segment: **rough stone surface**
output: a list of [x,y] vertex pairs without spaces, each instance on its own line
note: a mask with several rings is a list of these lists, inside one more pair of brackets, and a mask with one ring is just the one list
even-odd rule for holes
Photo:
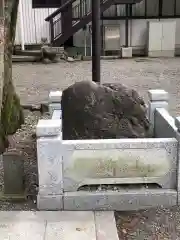
[[150,125],[147,116],[145,103],[135,90],[129,89],[120,84],[107,84],[101,85],[88,81],[83,81],[74,84],[63,91],[62,98],[62,108],[63,130],[63,139],[94,139],[131,138],[142,138],[150,136]]

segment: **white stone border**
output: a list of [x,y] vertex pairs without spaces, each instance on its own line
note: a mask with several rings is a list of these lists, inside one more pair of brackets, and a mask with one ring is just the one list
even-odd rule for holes
[[53,115],[53,111],[56,110],[61,110],[61,104],[62,92],[60,91],[51,91],[49,95],[49,112],[51,116]]
[[157,89],[153,90],[149,90],[148,93],[149,98],[148,109],[148,116],[149,120],[152,125],[153,129],[154,129],[155,112],[156,108],[163,108],[167,110],[168,110],[168,93],[165,91],[160,89]]
[[[76,201],[83,202],[82,206],[80,208],[82,211],[84,203],[89,201],[86,197],[90,195],[86,192],[83,196],[77,192],[68,193],[64,194],[63,189],[63,175],[62,170],[63,158],[62,129],[62,118],[61,103],[62,91],[56,91],[54,92],[50,92],[49,97],[49,111],[52,119],[46,120],[39,120],[36,131],[38,139],[37,140],[37,150],[38,166],[39,180],[38,207],[40,209],[55,210],[66,209],[68,204],[70,210],[79,210],[76,206]],[[161,114],[165,121],[167,120],[167,124],[170,124],[169,119],[166,119],[166,114],[162,114],[163,109],[168,109],[168,93],[163,90],[151,90],[147,92],[149,96],[148,111],[148,118],[154,129],[155,115],[156,109]],[[175,205],[177,194],[175,189],[171,191],[167,189],[167,192],[162,190],[162,196],[157,200],[153,202],[158,205],[162,202],[166,204],[169,200],[170,205]],[[180,120],[178,117],[176,120],[177,136],[180,136]],[[147,201],[147,197],[144,192],[140,197],[140,198],[135,201]],[[118,204],[114,198],[118,197],[120,193],[113,193],[114,197],[111,199],[115,206]],[[179,172],[180,167],[178,166],[178,178],[177,188],[179,193],[180,188],[179,184],[180,184]],[[138,207],[143,207],[144,203],[139,205],[135,203],[133,207],[134,211]],[[131,199],[133,194],[129,193],[129,197],[125,196],[126,200],[130,197]],[[96,199],[98,198],[94,195],[94,206],[96,206]],[[110,200],[109,192],[106,197],[106,198]],[[99,208],[102,209],[103,205],[104,204],[100,204]],[[156,193],[154,196],[154,200],[157,198]],[[165,198],[169,197],[168,201],[165,201]],[[180,203],[179,196],[178,194],[178,203]],[[90,210],[85,207],[84,211],[85,210]],[[84,202],[83,197],[85,197],[85,202]],[[121,196],[122,200],[123,202],[123,196]],[[120,206],[118,208],[122,209]],[[93,203],[92,206],[93,209]]]
[[62,200],[63,192],[62,164],[62,136],[61,101],[62,92],[57,91],[49,93],[49,111],[51,115],[51,119],[45,120],[39,120],[36,130],[36,134],[38,138],[37,141],[37,153],[38,165],[39,187],[39,191],[37,199],[38,201],[38,208],[43,209],[57,210],[63,208],[63,198]]

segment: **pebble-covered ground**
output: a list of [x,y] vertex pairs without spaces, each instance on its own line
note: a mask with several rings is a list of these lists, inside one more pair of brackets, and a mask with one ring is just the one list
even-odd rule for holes
[[[112,60],[102,61],[102,82],[119,82],[125,84],[130,87],[136,89],[147,101],[147,90],[158,88],[164,89],[170,93],[170,112],[174,115],[180,115],[180,58],[168,59],[143,59],[141,58],[129,60]],[[86,80],[91,79],[91,62],[75,62],[71,63],[61,62],[60,63],[47,65],[37,64],[13,64],[13,76],[15,85],[21,99],[21,104],[39,104],[40,102],[47,101],[49,90],[63,89],[76,81]],[[180,208],[175,207],[170,209],[156,209],[134,212],[116,213],[117,224],[120,239],[125,240],[137,239],[138,240],[175,240],[180,239]],[[36,154],[35,141],[31,136],[33,130],[40,115],[27,113],[26,116],[26,124],[23,126],[23,130],[19,131],[12,139],[12,144],[15,148],[22,149],[26,162],[26,172],[36,172]],[[0,210],[16,210],[20,209],[25,210],[35,209],[35,205],[31,199],[28,203],[22,204],[0,203]],[[32,182],[36,181],[36,174],[30,176]],[[0,174],[0,185],[3,179]]]
[[[137,58],[139,59],[127,60],[103,60],[101,65],[102,67],[102,73],[101,77],[102,83],[118,82],[126,84],[126,85],[135,89],[147,100],[147,93],[148,89],[156,88],[160,88],[164,89],[170,93],[170,108],[172,113],[176,114],[180,113],[180,58],[168,59],[151,59]],[[49,91],[52,90],[63,89],[76,81],[87,80],[91,80],[91,62],[87,61],[88,62],[73,62],[71,63],[63,62],[56,64],[42,65],[44,64],[14,64],[13,71],[13,75],[16,88],[21,97],[22,103],[37,103],[40,101],[47,101]]]

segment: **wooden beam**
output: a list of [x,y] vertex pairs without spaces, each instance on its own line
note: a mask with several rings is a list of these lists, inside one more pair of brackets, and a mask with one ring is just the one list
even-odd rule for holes
[[100,6],[100,0],[92,0],[92,81],[101,83],[100,82],[100,64],[101,46],[101,32],[100,21],[101,17]]

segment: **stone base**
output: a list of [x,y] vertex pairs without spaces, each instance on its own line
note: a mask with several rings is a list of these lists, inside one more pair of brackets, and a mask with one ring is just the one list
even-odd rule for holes
[[136,190],[116,192],[112,191],[106,192],[84,192],[86,191],[72,192],[64,193],[64,195],[48,195],[46,196],[38,194],[37,199],[37,208],[40,210],[48,210],[52,211],[54,210],[77,211],[129,211],[153,208],[156,207],[169,207],[177,205],[177,191],[168,189],[154,189],[148,190]]
[[163,206],[165,207],[174,206],[177,204],[177,192],[174,190],[167,190],[157,189],[155,190],[139,190],[115,192],[94,193],[84,192],[70,192],[64,194],[64,210],[69,210],[73,211],[76,210],[80,211],[91,210],[96,210],[111,211],[113,210],[120,211],[137,210]]
[[48,195],[46,196],[38,194],[37,199],[37,208],[40,210],[52,210],[50,211],[57,210],[63,210],[63,196],[61,195]]
[[122,47],[122,58],[132,58],[132,47]]
[[60,110],[61,108],[61,103],[52,103],[50,104],[49,105],[49,112],[52,117],[52,115],[54,110]]
[[148,51],[148,57],[157,57],[155,58],[162,57],[174,57],[175,55],[175,50],[168,50],[166,51]]

